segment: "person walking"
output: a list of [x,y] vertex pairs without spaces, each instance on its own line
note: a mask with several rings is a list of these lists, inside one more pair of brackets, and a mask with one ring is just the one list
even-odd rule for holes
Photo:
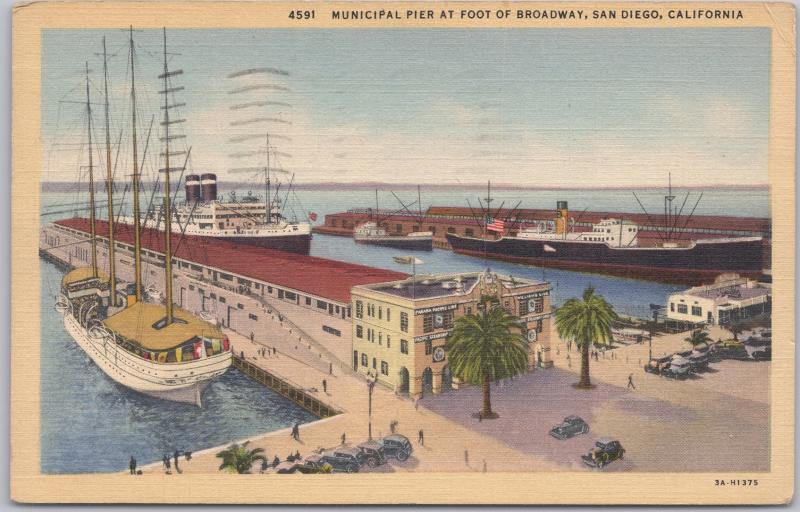
[[424,433],[422,429],[420,429],[418,433],[418,443],[423,446],[424,446]]
[[176,449],[173,454],[173,461],[175,469],[175,470],[179,474],[183,472],[179,469],[179,462],[178,464],[179,458],[179,451]]
[[327,381],[328,380],[324,379],[322,381],[323,392],[327,394]]
[[469,466],[469,456],[468,451],[466,448],[464,451],[464,455],[465,465],[468,466]]
[[135,475],[136,473],[137,463],[136,459],[132,456],[131,455],[129,462],[130,475]]
[[341,438],[341,445],[344,445],[346,441],[346,433],[342,433]]
[[628,389],[633,388],[634,390],[636,389],[634,384],[633,381],[633,373],[629,374],[628,379],[627,387]]
[[391,434],[395,434],[396,432],[397,425],[399,424],[398,420],[392,420],[390,423],[390,430]]
[[164,463],[166,470],[166,474],[171,474],[171,465],[170,458],[168,454],[164,454]]
[[332,375],[332,362],[329,362],[329,375]]

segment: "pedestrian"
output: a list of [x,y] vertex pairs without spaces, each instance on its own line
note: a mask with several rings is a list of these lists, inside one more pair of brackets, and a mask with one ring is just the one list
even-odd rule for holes
[[252,332],[250,332],[250,341],[253,342],[254,342],[254,333]]
[[296,461],[300,461],[302,458],[298,449],[295,454],[295,459]]
[[240,355],[241,359],[245,359],[244,351],[242,351],[244,350],[240,351]]
[[261,462],[260,473],[262,474],[267,470],[269,466],[269,462],[265,459]]
[[341,445],[344,445],[346,441],[346,433],[342,433],[341,438]]
[[468,466],[469,466],[469,456],[468,451],[466,448],[464,451],[464,455],[465,465]]
[[420,429],[418,433],[418,443],[423,446],[424,446],[424,433],[422,429]]
[[183,472],[179,469],[178,460],[179,462],[179,452],[177,449],[174,451],[173,458],[175,470],[179,474]]
[[277,467],[280,463],[280,460],[278,456],[276,455],[272,462],[273,466],[273,467]]
[[164,462],[166,469],[166,474],[171,474],[171,465],[170,458],[168,454],[164,454]]
[[390,422],[390,430],[391,434],[395,434],[396,433],[396,429],[399,422],[395,419]]
[[485,460],[484,458],[483,463],[482,472],[485,473],[487,472],[487,465]]
[[332,362],[330,362],[329,365],[329,375],[332,375]]
[[132,456],[131,455],[129,462],[130,475],[135,475],[136,473],[137,463],[136,459]]
[[322,382],[323,391],[327,394],[327,380],[325,379],[324,378]]
[[634,384],[633,381],[633,373],[629,374],[628,379],[627,388],[631,388],[636,389]]

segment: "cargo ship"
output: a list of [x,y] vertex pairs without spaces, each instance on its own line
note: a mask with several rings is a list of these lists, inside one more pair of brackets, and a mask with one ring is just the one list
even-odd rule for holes
[[[660,238],[639,237],[640,225],[620,218],[606,218],[592,225],[590,230],[578,231],[571,225],[567,201],[558,201],[554,219],[529,225],[503,227],[494,235],[487,220],[481,237],[446,233],[446,239],[456,253],[486,258],[578,271],[585,271],[674,283],[698,284],[709,280],[721,273],[732,272],[755,277],[761,274],[764,267],[762,237],[756,236],[689,239],[675,236],[667,229]],[[676,225],[674,216],[671,225]]]
[[[283,216],[280,201],[277,197],[269,202],[270,215],[267,217],[267,203],[250,193],[238,200],[234,194],[226,201],[217,197],[217,178],[215,174],[207,173],[200,175],[187,175],[185,182],[186,201],[175,207],[172,230],[176,234],[225,240],[231,242],[285,251],[305,255],[309,254],[312,235],[310,223],[287,219]],[[158,229],[162,229],[162,213],[160,209],[149,212],[143,222],[144,227]],[[133,217],[121,217],[120,222],[133,225]]]

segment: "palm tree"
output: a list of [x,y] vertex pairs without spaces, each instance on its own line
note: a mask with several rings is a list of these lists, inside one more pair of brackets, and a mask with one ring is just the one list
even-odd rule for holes
[[248,449],[249,440],[240,445],[236,443],[231,444],[228,448],[216,454],[223,461],[219,468],[220,471],[224,471],[232,473],[245,474],[250,473],[251,466],[257,461],[265,461],[262,448]]
[[495,297],[481,297],[479,308],[480,313],[463,316],[456,320],[453,330],[448,337],[446,343],[451,371],[454,376],[471,384],[482,384],[483,398],[482,410],[479,414],[482,419],[490,419],[499,417],[491,408],[490,388],[492,380],[507,378],[524,373],[528,364],[528,349],[526,341],[522,334],[525,328],[520,319],[500,307]]
[[708,333],[702,329],[698,329],[694,331],[693,330],[690,336],[684,339],[684,340],[688,342],[695,348],[701,348],[702,344],[708,347],[712,340]]
[[583,389],[588,389],[592,388],[589,369],[589,353],[590,345],[609,345],[612,339],[612,323],[619,318],[612,306],[600,295],[595,293],[595,289],[590,285],[584,291],[582,298],[569,298],[556,312],[556,326],[560,337],[565,340],[574,340],[581,349],[581,373],[580,380],[576,387]]

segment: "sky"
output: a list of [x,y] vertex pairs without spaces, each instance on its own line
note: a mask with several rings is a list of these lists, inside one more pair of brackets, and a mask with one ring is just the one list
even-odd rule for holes
[[[230,169],[265,165],[266,134],[270,134],[271,167],[295,174],[296,183],[377,181],[391,183],[449,184],[502,183],[525,186],[602,187],[663,186],[668,172],[676,185],[762,185],[767,183],[770,37],[768,29],[426,29],[168,30],[167,36],[169,68],[183,70],[169,86],[185,88],[170,95],[169,104],[186,103],[170,113],[184,122],[170,128],[186,139],[176,139],[171,151],[191,149],[190,172],[216,172],[222,180],[255,178],[255,173],[233,174]],[[94,138],[104,144],[102,36],[107,37],[111,141],[118,174],[130,168],[130,81],[128,31],[110,30],[47,30],[42,35],[42,133],[46,181],[74,181],[87,164],[84,61],[88,61]],[[163,84],[156,78],[163,70],[163,36],[160,30],[134,31],[140,158],[153,121],[143,173],[163,167],[160,118]],[[281,71],[228,78],[231,73],[257,67]],[[95,162],[105,163],[104,146],[96,148]],[[235,109],[231,107],[255,102],[263,104]],[[237,143],[241,135],[259,136]]]

